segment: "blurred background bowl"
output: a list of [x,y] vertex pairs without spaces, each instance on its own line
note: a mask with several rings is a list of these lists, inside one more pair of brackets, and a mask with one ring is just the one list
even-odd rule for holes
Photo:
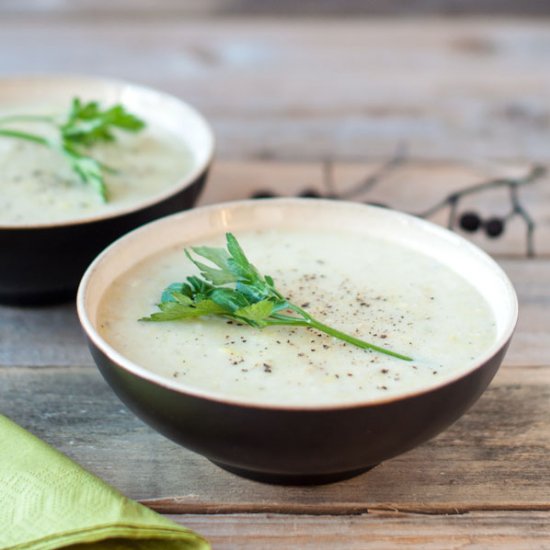
[[97,101],[108,106],[120,102],[130,111],[149,123],[154,123],[184,142],[194,160],[192,167],[161,192],[133,205],[97,215],[50,223],[0,224],[0,303],[19,305],[36,305],[60,302],[74,297],[81,276],[94,257],[110,243],[128,231],[157,218],[192,207],[195,203],[205,183],[212,161],[214,149],[214,138],[209,124],[193,107],[175,97],[150,88],[116,80],[79,76],[25,76],[0,79],[0,109],[27,104],[53,102],[68,105],[74,97]]
[[[154,222],[118,240],[95,260],[83,277],[77,300],[78,312],[94,359],[106,380],[130,409],[161,433],[229,470],[245,477],[276,483],[323,483],[353,476],[426,441],[458,419],[480,396],[496,373],[508,346],[517,320],[517,299],[512,285],[500,267],[486,254],[462,238],[429,222],[391,210],[351,203],[311,199],[270,199],[261,201],[243,201],[200,208]],[[452,269],[471,282],[486,299],[496,319],[497,335],[491,348],[462,371],[417,391],[405,391],[397,397],[374,399],[359,403],[328,405],[281,406],[241,400],[188,386],[160,376],[127,359],[105,341],[98,332],[98,306],[110,284],[135,264],[163,249],[185,242],[195,242],[228,231],[237,233],[253,229],[285,227],[297,228],[338,228],[358,231],[366,236],[381,237],[427,254]]]

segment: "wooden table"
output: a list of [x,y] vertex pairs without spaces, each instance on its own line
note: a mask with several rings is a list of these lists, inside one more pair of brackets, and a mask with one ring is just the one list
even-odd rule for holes
[[[491,177],[521,177],[535,162],[547,164],[550,150],[550,28],[545,20],[348,19],[344,20],[213,18],[194,20],[176,16],[109,16],[102,2],[94,13],[3,13],[0,6],[0,73],[43,71],[99,73],[144,82],[177,94],[195,104],[212,121],[218,140],[218,159],[201,203],[241,198],[260,188],[287,195],[308,188],[324,189],[328,177],[339,190],[348,189],[393,156],[400,144],[406,146],[406,160],[360,198],[419,213],[459,189]],[[521,311],[520,323],[505,362],[484,396],[460,421],[435,439],[353,480],[319,487],[278,487],[239,479],[160,436],[143,424],[121,404],[98,373],[85,346],[73,304],[41,309],[0,307],[0,410],[129,496],[206,535],[217,548],[261,549],[282,548],[550,548],[550,181],[548,177],[519,191],[522,203],[535,220],[535,258],[526,257],[525,228],[519,219],[511,222],[500,240],[474,234],[472,239],[495,255],[518,289]],[[485,216],[502,215],[510,205],[504,190],[466,197],[460,211],[473,208]],[[443,209],[432,219],[445,224],[448,215]]]

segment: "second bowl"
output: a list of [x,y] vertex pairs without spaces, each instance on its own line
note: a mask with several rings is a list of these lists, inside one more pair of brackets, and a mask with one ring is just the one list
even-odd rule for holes
[[214,141],[210,126],[196,110],[181,100],[155,90],[125,82],[98,78],[70,76],[37,76],[0,79],[0,129],[41,133],[55,141],[49,125],[21,119],[21,115],[66,115],[75,97],[84,103],[94,101],[107,108],[120,104],[146,122],[146,128],[135,136],[120,135],[119,157],[111,153],[112,146],[108,144],[98,150],[109,165],[107,178],[113,179],[113,197],[104,205],[91,187],[78,182],[64,163],[62,154],[32,143],[0,135],[1,194],[0,203],[0,303],[23,305],[53,303],[73,297],[83,272],[95,256],[111,242],[126,232],[152,220],[193,206],[205,182],[212,161]]

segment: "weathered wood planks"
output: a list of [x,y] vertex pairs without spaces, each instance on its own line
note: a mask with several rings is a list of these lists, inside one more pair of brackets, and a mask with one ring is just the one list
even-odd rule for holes
[[[213,125],[218,141],[218,158],[202,204],[242,198],[261,188],[288,195],[322,184],[324,159],[332,159],[335,186],[343,190],[378,168],[404,142],[410,160],[361,198],[414,212],[431,205],[453,191],[491,176],[522,174],[535,162],[547,163],[550,138],[549,72],[550,30],[546,20],[290,20],[263,19],[195,20],[177,17],[183,8],[167,0],[165,13],[155,17],[148,2],[122,4],[115,13],[104,2],[44,8],[31,1],[0,7],[0,74],[46,71],[103,74],[158,86],[189,100],[205,113]],[[539,226],[534,239],[539,260],[526,260],[523,227],[515,221],[499,241],[478,235],[470,237],[498,258],[518,289],[521,312],[518,329],[503,367],[484,396],[461,420],[434,440],[351,481],[322,487],[304,488],[273,487],[235,478],[150,430],[123,407],[92,365],[72,305],[40,309],[0,308],[0,410],[128,494],[207,536],[218,549],[270,549],[276,546],[318,549],[349,548],[549,548],[550,394],[550,179],[521,190],[522,199]],[[463,202],[485,216],[506,214],[508,203],[502,192],[490,192]],[[223,1],[188,7],[193,12],[223,12]],[[434,221],[445,224],[444,211]]]
[[489,389],[475,406],[452,427],[433,440],[406,454],[384,463],[367,474],[342,483],[310,488],[277,487],[244,480],[223,471],[202,458],[177,446],[144,425],[120,403],[95,369],[83,367],[0,368],[0,411],[58,448],[129,496],[143,500],[160,511],[174,513],[242,513],[262,512],[324,514],[350,514],[375,509],[444,514],[477,510],[550,510],[550,497],[543,477],[550,467],[550,365],[537,367],[505,365],[499,372]]
[[345,548],[351,550],[392,550],[404,548],[421,548],[431,550],[455,550],[459,548],[467,548],[473,550],[528,550],[549,548],[550,540],[550,512],[533,512],[529,514],[514,512],[477,512],[460,515],[442,516],[379,512],[355,516],[331,517],[277,515],[267,514],[216,516],[192,515],[170,516],[174,521],[200,532],[209,538],[215,548],[221,550],[271,550],[275,548],[299,548],[305,550],[333,550],[337,548]]
[[549,58],[550,30],[545,19],[473,19],[459,20],[421,19],[399,20],[373,19],[260,19],[196,20],[171,14],[168,18],[98,17],[76,11],[69,23],[61,18],[30,17],[0,18],[0,74],[28,72],[83,72],[136,80],[181,95],[202,110],[212,122],[217,136],[219,155],[224,158],[265,158],[313,160],[329,155],[341,160],[359,160],[388,157],[399,143],[407,142],[414,158],[511,159],[547,161],[550,132],[550,107],[547,100],[550,84]]

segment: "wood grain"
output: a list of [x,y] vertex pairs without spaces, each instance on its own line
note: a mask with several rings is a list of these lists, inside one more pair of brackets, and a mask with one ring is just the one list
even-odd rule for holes
[[413,158],[525,160],[547,162],[550,137],[549,66],[550,28],[545,20],[491,19],[442,20],[425,18],[406,20],[366,19],[263,19],[197,20],[181,17],[135,19],[115,16],[98,21],[85,15],[68,23],[60,18],[0,18],[0,74],[28,72],[65,72],[99,74],[142,82],[176,94],[195,104],[212,122],[218,141],[219,158],[242,159],[316,160],[330,155],[339,160],[365,160],[388,157],[399,143],[407,142]]
[[[410,160],[360,198],[417,213],[453,191],[489,177],[523,174],[535,161],[548,165],[550,136],[550,28],[545,19],[384,19],[215,17],[220,14],[315,10],[316,15],[329,14],[336,4],[209,0],[205,2],[93,1],[47,3],[25,0],[0,3],[0,73],[67,72],[99,74],[141,82],[181,96],[199,108],[212,123],[217,139],[217,161],[202,204],[243,198],[261,188],[285,195],[323,186],[323,161],[331,160],[335,187],[344,191],[374,171],[404,143]],[[503,367],[481,400],[453,426],[433,440],[352,480],[320,487],[273,487],[237,478],[167,440],[140,422],[120,403],[91,363],[72,304],[42,309],[0,307],[0,410],[124,492],[208,536],[216,548],[270,549],[276,546],[320,550],[338,548],[550,548],[550,491],[547,478],[550,465],[550,185],[548,178],[521,191],[522,200],[537,223],[535,260],[525,260],[524,227],[516,221],[508,225],[504,237],[493,241],[480,234],[467,236],[496,257],[518,289],[521,313],[517,331]],[[366,3],[346,0],[337,10],[350,14],[369,9],[425,12],[510,9],[511,2],[441,3],[426,2]],[[485,217],[506,214],[508,203],[502,192],[490,192],[464,202],[460,209],[473,208]],[[546,11],[544,3],[527,1],[511,9]],[[444,210],[433,221],[446,224]]]
[[533,513],[501,512],[470,513],[451,516],[430,516],[398,513],[375,512],[356,516],[327,517],[275,515],[267,514],[216,516],[193,515],[169,516],[176,522],[205,534],[217,550],[271,550],[275,548],[300,548],[304,550],[331,550],[342,548],[353,550],[391,550],[403,548],[420,548],[430,550],[456,550],[466,548],[473,550],[523,550],[544,549],[550,546],[550,514],[546,512]]
[[408,453],[382,464],[367,474],[342,483],[316,487],[276,487],[241,479],[218,468],[203,458],[172,443],[145,426],[121,404],[94,368],[82,367],[0,368],[0,411],[47,441],[131,497],[142,500],[159,511],[174,513],[227,513],[262,512],[322,514],[352,514],[377,509],[430,513],[454,513],[475,510],[550,510],[550,494],[542,474],[550,469],[550,365],[538,367],[505,365],[480,401],[456,424],[433,440]]

